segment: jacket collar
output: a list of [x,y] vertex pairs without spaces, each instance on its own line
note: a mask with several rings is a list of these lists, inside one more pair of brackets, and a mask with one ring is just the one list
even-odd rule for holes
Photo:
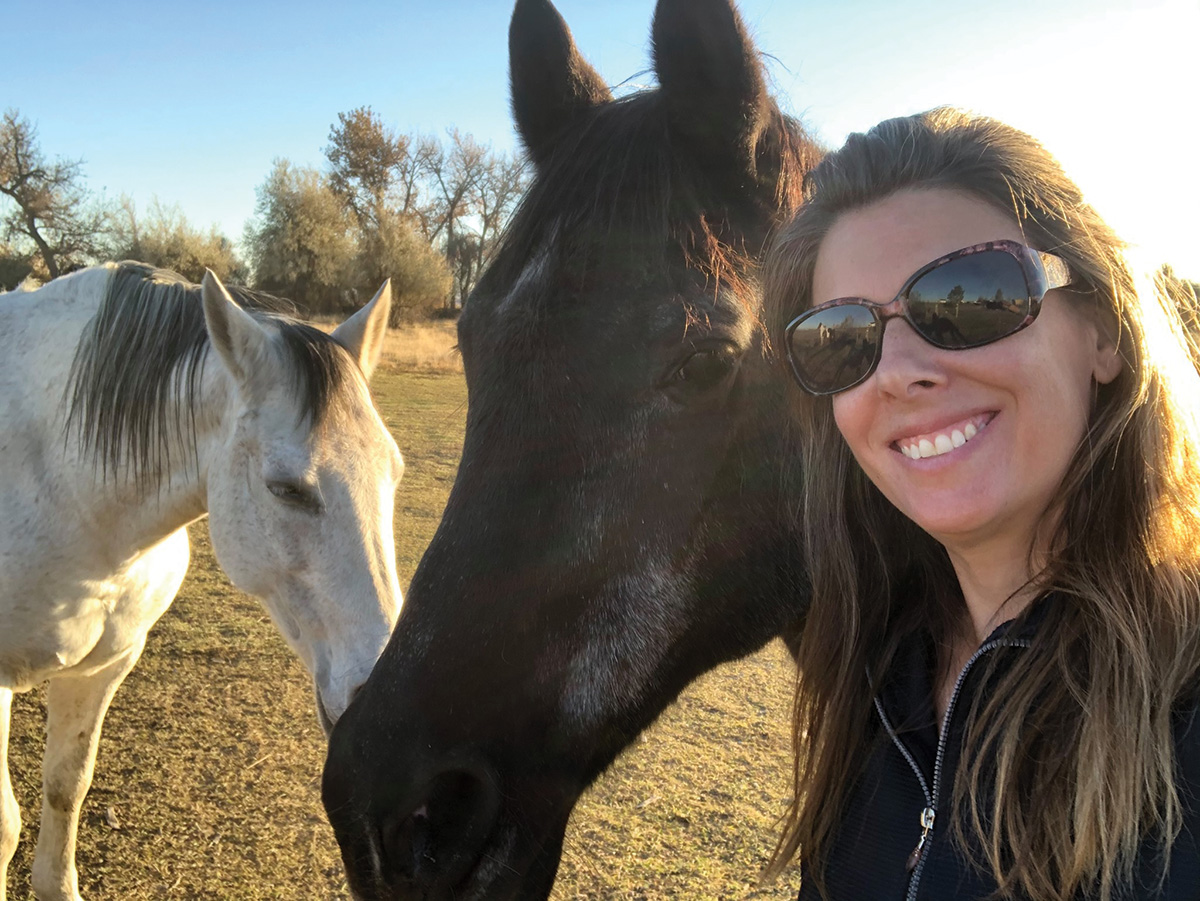
[[[915,731],[930,727],[937,731],[936,713],[933,706],[933,675],[936,664],[936,653],[929,631],[918,630],[907,637],[898,648],[883,680],[874,686],[874,690],[897,734]],[[1057,593],[1048,593],[1038,598],[1018,616],[997,626],[980,646],[994,642],[1011,643],[1028,643],[1034,640],[1050,611],[1063,600]]]

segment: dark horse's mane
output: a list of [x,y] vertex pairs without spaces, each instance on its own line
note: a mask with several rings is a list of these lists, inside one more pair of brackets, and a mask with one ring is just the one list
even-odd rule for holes
[[[135,483],[156,485],[168,466],[172,436],[194,454],[195,412],[209,340],[201,300],[201,288],[173,272],[127,260],[112,269],[99,310],[84,331],[77,346],[64,396],[69,402],[64,438],[75,428],[80,448],[89,453],[105,478],[122,472]],[[232,285],[226,289],[238,304],[277,327],[301,415],[316,424],[325,414],[342,379],[354,365],[334,338],[315,328],[287,317],[296,311],[290,301]]]
[[604,265],[608,257],[638,243],[641,254],[658,243],[664,255],[659,269],[668,270],[666,255],[679,250],[690,268],[703,273],[714,290],[724,283],[738,293],[761,248],[743,246],[746,235],[765,241],[760,222],[784,222],[800,203],[804,176],[823,152],[796,120],[782,114],[772,101],[757,155],[759,199],[750,200],[744,186],[720,183],[724,167],[693,152],[671,127],[671,117],[661,90],[650,90],[597,106],[562,134],[512,219],[483,284],[513,284],[528,263],[533,249],[546,246],[552,230],[568,233],[586,231],[600,246],[571,247],[574,260],[583,270]]

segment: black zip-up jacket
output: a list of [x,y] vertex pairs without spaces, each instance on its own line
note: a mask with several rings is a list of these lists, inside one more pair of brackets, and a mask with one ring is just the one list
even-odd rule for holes
[[[951,837],[951,797],[969,710],[977,694],[988,691],[985,662],[997,664],[996,678],[1021,661],[1053,597],[1038,602],[1018,631],[1006,623],[993,632],[962,670],[948,709],[948,729],[940,737],[933,702],[931,643],[917,639],[900,649],[875,699],[878,728],[876,744],[865,771],[852,790],[826,866],[827,901],[970,901],[987,898],[998,888],[992,873],[973,867]],[[1119,901],[1200,901],[1200,718],[1194,705],[1176,712],[1177,775],[1184,812],[1183,828],[1172,846],[1166,878],[1161,882],[1161,844],[1147,839],[1137,862],[1137,886],[1125,886],[1117,895]],[[805,870],[799,901],[817,901],[822,896]]]

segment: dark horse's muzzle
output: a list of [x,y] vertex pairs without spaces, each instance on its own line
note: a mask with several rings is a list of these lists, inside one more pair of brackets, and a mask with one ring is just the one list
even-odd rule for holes
[[371,753],[372,748],[399,747],[399,743],[372,741],[360,727],[367,718],[367,705],[355,701],[339,721],[331,737],[322,788],[323,801],[341,848],[352,890],[363,900],[460,897],[458,890],[468,881],[497,823],[501,799],[495,775],[485,763],[461,754],[436,760],[407,761]]

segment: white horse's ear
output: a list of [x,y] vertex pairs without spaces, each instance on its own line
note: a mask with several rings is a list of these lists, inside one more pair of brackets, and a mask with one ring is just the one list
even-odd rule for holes
[[335,329],[331,336],[346,349],[368,379],[381,358],[389,318],[392,298],[389,278],[383,284],[371,301]]
[[248,388],[258,364],[264,357],[269,336],[267,330],[248,313],[235,303],[217,276],[210,270],[206,270],[202,285],[202,298],[207,330],[213,347],[241,388]]

